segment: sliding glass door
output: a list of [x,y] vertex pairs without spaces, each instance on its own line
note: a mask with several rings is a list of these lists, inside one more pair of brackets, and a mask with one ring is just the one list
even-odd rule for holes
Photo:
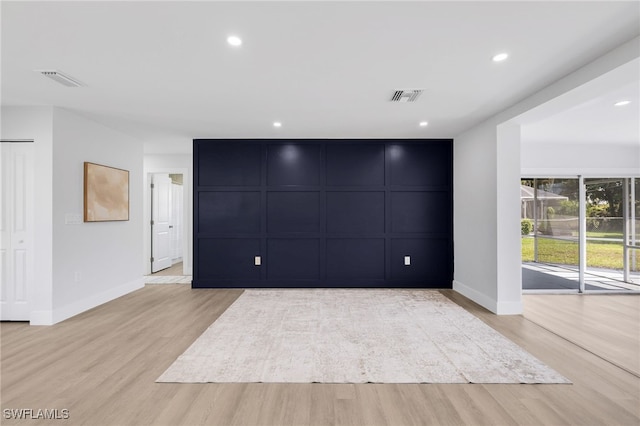
[[521,184],[521,217],[523,276],[523,290],[556,290],[561,291],[570,290],[577,291],[579,287],[579,190],[578,179],[562,179],[548,178],[544,179],[522,179]]
[[640,236],[638,235],[640,232],[640,178],[630,178],[626,180],[625,189],[625,196],[626,202],[624,232],[624,258],[623,273],[625,281],[640,287]]
[[620,282],[624,280],[623,270],[624,258],[624,190],[625,179],[596,179],[585,179],[586,197],[586,228],[587,232],[586,245],[586,256],[587,262],[585,270],[589,275],[600,277],[601,286],[595,289],[599,290],[614,289],[619,289]]
[[533,178],[521,180],[522,258],[523,290],[570,291],[640,291],[640,239],[637,234],[640,229],[640,178]]

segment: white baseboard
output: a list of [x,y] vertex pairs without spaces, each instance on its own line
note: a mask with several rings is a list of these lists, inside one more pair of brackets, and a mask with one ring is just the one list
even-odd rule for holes
[[453,283],[453,290],[459,293],[489,310],[494,313],[497,313],[497,305],[496,301],[492,299],[472,288],[458,281],[454,280]]
[[498,315],[518,315],[523,313],[523,305],[521,301],[511,302],[499,302],[458,281],[454,280],[452,289],[492,312]]
[[46,310],[44,311],[32,311],[30,314],[30,325],[53,325],[53,314],[51,310]]
[[144,287],[144,280],[141,276],[140,278],[103,292],[72,303],[57,309],[50,311],[32,311],[30,325],[52,325],[110,301],[129,293]]

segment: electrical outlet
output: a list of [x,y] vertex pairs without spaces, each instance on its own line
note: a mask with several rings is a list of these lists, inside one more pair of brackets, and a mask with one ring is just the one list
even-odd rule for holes
[[79,282],[82,280],[82,275],[81,271],[75,271],[74,274],[74,282],[78,283]]
[[254,258],[254,262],[255,266],[261,266],[261,256],[255,256]]
[[404,256],[404,265],[406,266],[410,266],[411,262],[411,260],[410,256]]

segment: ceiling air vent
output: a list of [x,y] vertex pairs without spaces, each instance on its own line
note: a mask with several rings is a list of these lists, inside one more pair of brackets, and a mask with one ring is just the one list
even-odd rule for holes
[[422,93],[424,89],[407,89],[405,90],[396,90],[391,99],[392,102],[415,102]]
[[36,71],[49,78],[65,86],[70,87],[80,87],[84,85],[75,79],[56,70],[36,70]]

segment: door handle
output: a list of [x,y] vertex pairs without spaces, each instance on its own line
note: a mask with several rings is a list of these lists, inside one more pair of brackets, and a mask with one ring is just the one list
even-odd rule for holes
[[172,229],[174,227],[171,225],[169,225],[169,229]]

